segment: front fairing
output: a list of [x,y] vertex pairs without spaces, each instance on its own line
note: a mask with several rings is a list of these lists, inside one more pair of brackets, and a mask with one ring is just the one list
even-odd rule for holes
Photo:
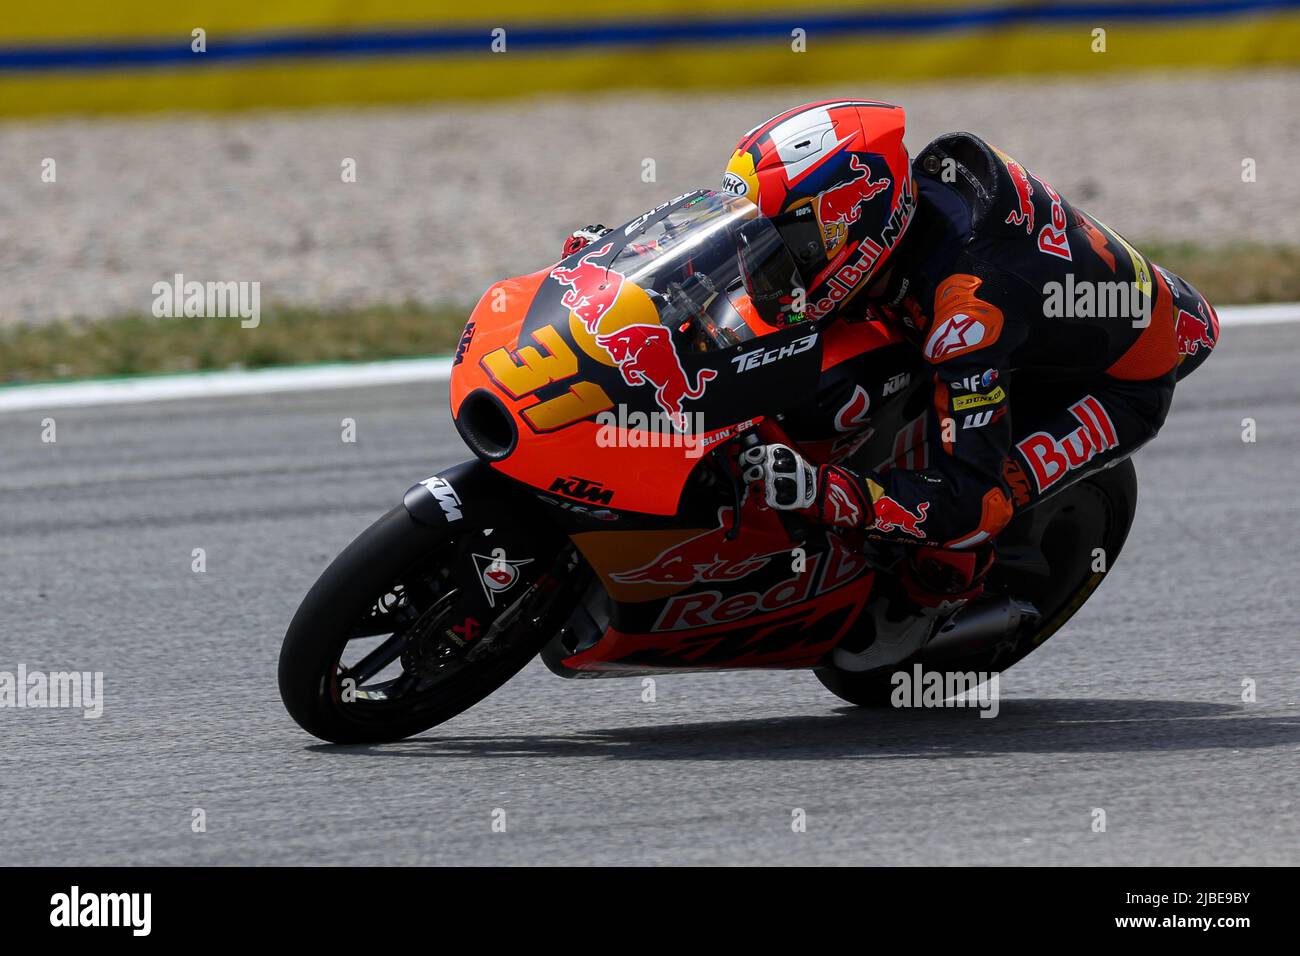
[[466,435],[465,399],[477,410],[486,394],[508,416],[513,435],[508,452],[492,458],[492,467],[542,492],[594,507],[656,515],[675,514],[687,479],[707,451],[765,417],[797,404],[815,390],[822,363],[822,329],[816,322],[775,329],[744,310],[744,296],[735,294],[736,265],[725,264],[729,230],[754,219],[732,200],[720,203],[715,192],[700,191],[679,197],[617,229],[548,270],[500,283],[488,290],[472,314],[454,364],[451,383],[452,413]]

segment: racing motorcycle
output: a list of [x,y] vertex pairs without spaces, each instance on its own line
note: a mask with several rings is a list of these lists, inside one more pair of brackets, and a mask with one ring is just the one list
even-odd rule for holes
[[[953,613],[914,617],[902,651],[883,615],[906,547],[822,527],[768,507],[742,480],[737,455],[753,444],[783,441],[814,462],[840,461],[863,468],[925,467],[928,395],[918,355],[891,326],[875,321],[824,321],[832,302],[808,302],[802,321],[777,327],[756,307],[775,292],[763,277],[795,272],[774,227],[744,200],[704,189],[674,199],[596,240],[549,269],[499,282],[485,293],[463,329],[449,380],[454,426],[475,457],[420,482],[341,553],[310,590],[288,628],[279,663],[279,689],[290,715],[312,735],[337,743],[396,741],[452,718],[498,689],[537,655],[562,678],[620,677],[748,668],[811,668],[830,691],[855,705],[888,706],[897,669],[991,673],[1007,669],[1055,633],[1095,591],[1123,546],[1134,512],[1137,482],[1129,461],[1084,478],[1019,513],[1000,535],[983,596]],[[921,516],[896,505],[875,520],[919,535]],[[1092,566],[1097,547],[1110,558],[1104,571]]]

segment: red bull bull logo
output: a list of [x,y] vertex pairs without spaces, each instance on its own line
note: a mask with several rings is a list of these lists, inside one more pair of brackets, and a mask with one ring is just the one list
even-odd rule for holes
[[629,386],[654,385],[657,405],[685,431],[683,401],[687,399],[698,399],[704,395],[707,382],[717,377],[717,371],[706,369],[698,371],[694,385],[690,382],[673,345],[669,330],[661,326],[645,324],[634,324],[610,333],[595,336],[597,344],[605,349],[618,366],[624,382]]
[[817,199],[817,213],[828,249],[842,244],[847,227],[857,222],[860,217],[862,205],[890,186],[891,180],[887,177],[876,180],[870,180],[870,168],[855,155],[850,157],[850,167],[856,175],[852,178],[822,193]]
[[612,243],[608,243],[584,255],[575,265],[568,267],[556,266],[549,275],[561,285],[568,287],[561,298],[561,304],[568,308],[584,325],[589,332],[595,333],[598,323],[613,305],[622,289],[625,278],[623,274],[595,261],[611,252]]
[[929,507],[929,502],[918,503],[915,513],[888,496],[882,496],[874,502],[874,529],[885,533],[899,531],[923,539],[926,535],[921,529]]
[[[699,582],[730,582],[739,580],[767,566],[775,554],[788,555],[790,546],[778,519],[762,502],[760,497],[747,493],[742,505],[742,524],[748,531],[736,539],[727,538],[733,508],[725,506],[718,509],[718,526],[670,547],[643,566],[629,571],[611,574],[611,579],[621,583],[688,585]],[[772,551],[765,550],[765,546],[776,546]]]
[[1193,356],[1197,354],[1202,346],[1211,350],[1217,342],[1217,329],[1211,319],[1206,315],[1204,304],[1200,302],[1197,306],[1197,312],[1193,313],[1183,309],[1178,310],[1176,321],[1177,348],[1180,355]]
[[1032,235],[1034,228],[1034,209],[1032,201],[1033,189],[1027,171],[1016,161],[1003,155],[1004,162],[1010,176],[1016,196],[1017,208],[1010,213],[1005,220],[1005,224],[1025,226],[1027,234]]

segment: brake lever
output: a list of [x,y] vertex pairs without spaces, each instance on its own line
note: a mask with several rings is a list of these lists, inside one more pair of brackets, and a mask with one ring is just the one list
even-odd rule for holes
[[732,525],[724,535],[724,540],[731,541],[738,537],[741,526],[741,514],[745,489],[742,469],[739,462],[739,453],[745,449],[761,443],[754,432],[746,432],[728,444],[735,444],[739,448],[735,460],[729,460],[728,476],[731,480],[733,504]]
[[[741,515],[745,486],[742,469],[739,463],[739,455],[743,450],[754,447],[763,443],[756,432],[750,431],[732,440],[728,445],[736,445],[738,449],[735,460],[728,460],[728,476],[731,482],[733,506],[733,511],[731,527],[724,533],[725,540],[732,541],[738,537],[741,527]],[[793,513],[775,509],[778,518],[789,537],[797,544],[802,544],[808,537],[808,526],[806,521]]]

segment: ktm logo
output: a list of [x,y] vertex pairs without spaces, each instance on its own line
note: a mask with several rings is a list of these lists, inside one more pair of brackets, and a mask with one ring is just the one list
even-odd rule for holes
[[574,476],[570,476],[566,478],[560,477],[555,478],[549,488],[551,492],[556,492],[572,499],[601,504],[609,504],[614,494],[614,490],[603,487],[600,483]]
[[463,516],[461,509],[462,504],[457,492],[451,484],[439,476],[433,476],[420,482],[438,501],[448,520],[460,520]]
[[452,365],[458,365],[462,363],[465,354],[470,346],[475,330],[475,322],[468,322],[465,327],[458,343]]
[[882,389],[882,397],[886,397],[902,390],[910,383],[910,373],[899,373],[886,381]]

